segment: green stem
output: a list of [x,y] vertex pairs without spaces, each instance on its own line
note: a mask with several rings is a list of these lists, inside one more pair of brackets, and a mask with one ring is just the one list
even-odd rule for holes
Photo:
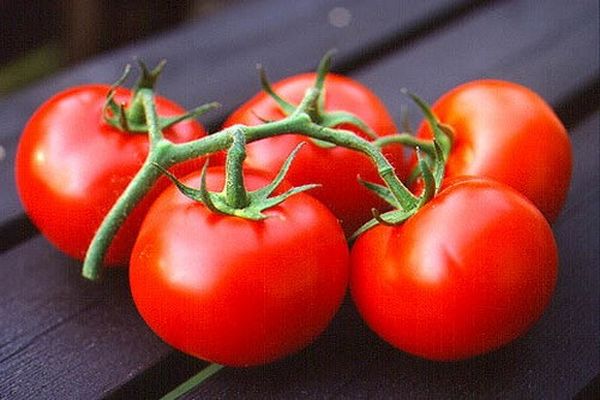
[[144,61],[138,60],[138,64],[141,71],[140,77],[133,91],[133,98],[127,112],[127,119],[133,122],[137,125],[143,126],[145,120],[147,128],[149,129],[151,125],[147,120],[146,116],[147,104],[145,104],[148,97],[145,92],[152,91],[156,84],[158,78],[162,72],[166,63],[166,60],[161,60],[155,68],[150,71]]
[[206,380],[212,376],[223,368],[223,366],[218,364],[213,363],[209,365],[174,389],[168,393],[163,396],[160,400],[175,400],[179,398],[193,389],[197,387]]
[[114,237],[122,224],[138,202],[149,192],[155,182],[161,175],[161,171],[152,165],[155,162],[159,164],[164,164],[163,155],[169,152],[165,151],[154,151],[147,160],[105,217],[94,237],[87,251],[83,265],[82,274],[87,279],[95,280],[99,278],[100,274],[100,269],[105,255]]
[[410,134],[404,133],[399,133],[401,134],[390,135],[379,137],[371,143],[381,148],[391,144],[399,144],[410,147],[414,148],[418,148],[425,153],[431,157],[436,157],[435,148],[431,140],[427,140],[419,139]]
[[300,132],[297,128],[303,124],[310,123],[310,118],[305,114],[300,114],[260,125],[253,126],[233,125],[220,131],[205,137],[188,142],[172,145],[172,149],[170,154],[174,164],[229,148],[233,141],[234,131],[239,130],[244,134],[247,143],[265,138],[288,133]]
[[138,172],[121,195],[103,220],[87,250],[83,265],[82,274],[87,279],[95,280],[99,278],[104,257],[114,237],[123,223],[137,204],[150,190],[161,175],[161,171],[154,166],[155,163],[167,168],[173,164],[167,165],[172,146],[171,142],[165,139],[158,126],[158,118],[153,100],[154,96],[151,88],[139,88],[140,100],[144,107],[144,114],[149,127],[148,133],[150,142],[149,152],[146,160]]
[[[417,199],[397,177],[392,166],[375,145],[349,131],[326,128],[314,123],[306,113],[298,110],[284,119],[254,126],[235,125],[208,136],[185,143],[175,144],[164,138],[159,128],[151,89],[141,88],[139,92],[141,96],[147,123],[149,127],[150,147],[147,159],[138,173],[131,182],[104,219],[89,247],[83,266],[82,276],[93,280],[99,277],[103,259],[112,240],[121,225],[140,200],[146,194],[161,175],[160,169],[153,164],[158,164],[165,170],[176,164],[225,149],[231,146],[234,136],[243,134],[247,143],[264,138],[289,133],[300,133],[310,137],[362,152],[374,162],[381,177],[387,184],[392,194],[403,209],[408,210],[413,209],[417,204]],[[309,106],[318,94],[316,90],[309,90],[299,109],[301,110],[304,105]]]
[[[228,147],[231,142],[231,131],[236,130],[243,132],[248,143],[265,138],[290,133],[299,133],[307,136],[361,152],[369,157],[374,162],[381,177],[388,185],[401,206],[406,209],[413,208],[417,204],[417,199],[400,180],[396,175],[393,167],[380,151],[368,141],[349,131],[326,128],[312,122],[307,114],[302,112],[295,112],[291,115],[281,120],[260,125],[250,126],[236,125],[201,139],[174,146],[175,150],[173,158],[177,162],[181,162],[193,157],[202,155]],[[309,90],[306,97],[314,96],[314,92]]]
[[233,208],[240,209],[244,208],[249,204],[248,195],[245,188],[243,174],[243,163],[246,157],[245,144],[245,137],[241,129],[238,129],[233,131],[233,142],[227,153],[225,175],[225,196],[228,204]]
[[150,148],[152,149],[158,142],[164,138],[163,134],[159,127],[159,119],[155,108],[153,92],[151,88],[140,88],[137,93],[136,97],[139,96],[143,107],[142,111],[148,127],[148,134],[150,142]]
[[369,157],[373,161],[377,168],[379,175],[390,188],[391,192],[403,209],[411,209],[416,205],[417,199],[400,180],[397,176],[393,167],[378,148],[368,141],[360,137],[349,131],[325,128],[311,122],[311,123],[299,127],[298,132],[301,132],[313,138],[322,140],[333,143],[339,146],[352,149],[361,152]]

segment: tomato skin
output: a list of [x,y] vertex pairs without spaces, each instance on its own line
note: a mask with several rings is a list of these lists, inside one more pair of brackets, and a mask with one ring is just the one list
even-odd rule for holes
[[[357,176],[370,181],[380,181],[375,167],[368,157],[355,151],[340,147],[326,149],[315,145],[309,138],[299,135],[289,134],[260,140],[248,145],[246,165],[252,168],[276,172],[287,156],[301,142],[307,142],[295,159],[286,179],[295,186],[311,183],[320,183],[322,187],[315,189],[310,194],[330,208],[340,220],[347,235],[351,234],[363,223],[372,218],[370,210],[374,207],[380,209],[388,205],[357,182]],[[334,74],[328,74],[325,81],[325,107],[326,111],[343,110],[355,114],[381,136],[396,133],[397,129],[383,103],[366,87],[346,77]],[[235,124],[256,125],[263,123],[260,118],[266,120],[277,120],[285,117],[277,105],[265,92],[261,92],[239,107],[225,122],[225,127]],[[307,73],[290,77],[273,85],[274,89],[282,98],[294,104],[299,104],[306,90],[314,84],[316,73]],[[403,150],[400,145],[384,147],[384,153],[396,169],[399,176],[405,176],[406,167],[403,163]],[[364,133],[353,127],[347,126],[338,126],[352,131],[362,137],[369,139]]]
[[[94,84],[70,88],[54,96],[39,107],[30,119],[25,127],[17,149],[15,171],[18,192],[26,212],[45,237],[63,252],[81,261],[96,230],[111,207],[141,166],[148,153],[148,141],[146,133],[124,133],[102,121],[102,111],[109,85]],[[105,260],[107,265],[126,265],[143,217],[151,202],[168,183],[165,177],[136,208],[121,228],[109,250]],[[184,142],[206,135],[203,127],[195,121],[185,121],[165,130],[165,136],[175,142]],[[158,114],[162,116],[173,116],[186,112],[182,107],[157,95],[156,100]],[[118,89],[115,97],[116,103],[127,103],[130,99],[130,90]],[[189,162],[175,170],[188,172],[195,168],[198,162]]]
[[[164,191],[151,208],[144,222],[132,254],[130,269],[130,281],[133,298],[140,314],[157,335],[177,349],[203,359],[225,365],[243,366],[267,363],[297,351],[306,346],[325,329],[340,305],[347,287],[349,268],[348,248],[339,223],[327,208],[307,194],[294,195],[283,203],[265,212],[271,217],[261,221],[252,221],[230,216],[213,214],[203,205],[184,197],[173,187]],[[207,183],[209,190],[221,190],[223,183],[223,167],[208,168]],[[268,182],[268,174],[246,171],[246,184],[251,189],[262,187]],[[198,187],[201,181],[197,173],[182,179],[187,186]]]
[[387,342],[404,351],[427,359],[448,361],[468,358],[494,350],[522,335],[538,320],[550,301],[557,279],[558,258],[556,245],[548,222],[532,203],[508,186],[486,179],[459,180],[449,186],[400,227],[378,226],[359,237],[351,252],[351,292],[359,312],[370,327]]
[[[550,107],[539,95],[519,84],[497,80],[477,80],[459,86],[444,94],[431,108],[440,121],[450,126],[454,131],[454,143],[448,160],[446,172],[447,177],[466,175],[484,176],[508,184],[529,198],[552,223],[556,219],[564,203],[569,186],[572,168],[572,154],[570,141],[566,129]],[[422,123],[416,135],[421,138],[431,138],[431,133],[428,124]]]

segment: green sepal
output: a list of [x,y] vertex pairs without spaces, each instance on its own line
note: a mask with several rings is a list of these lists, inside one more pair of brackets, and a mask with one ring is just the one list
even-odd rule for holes
[[259,71],[260,80],[262,89],[278,104],[282,111],[286,116],[291,114],[295,110],[295,106],[285,100],[276,93],[273,88],[267,77],[266,72],[260,63],[257,67]]
[[387,186],[381,185],[373,182],[365,181],[360,176],[357,178],[359,183],[374,193],[389,204],[397,208],[400,208],[400,205]]
[[[428,150],[427,152],[423,151],[422,157],[433,172],[432,172],[435,184],[435,195],[440,190],[445,173],[446,159],[441,148],[436,140],[434,140],[430,143],[433,150],[433,157]],[[422,174],[423,169],[419,163],[416,164],[412,170],[407,179],[408,184],[413,184]],[[420,151],[424,148],[419,147]]]
[[211,198],[211,194],[206,187],[206,172],[208,164],[208,160],[204,165],[201,171],[201,183],[199,189],[195,189],[185,185],[176,177],[170,172],[157,163],[153,163],[153,166],[157,168],[174,183],[180,192],[187,197],[194,200],[202,203],[213,212],[220,213],[219,208],[215,206]]
[[374,218],[370,220],[364,224],[357,230],[353,233],[349,239],[351,243],[355,241],[358,237],[367,231],[380,224],[391,226],[397,225],[405,221],[417,212],[417,208],[410,210],[406,211],[398,209],[392,210],[382,214],[381,215],[377,209],[373,208],[371,211],[374,217]]
[[433,112],[430,105],[418,96],[410,92],[406,89],[401,89],[402,93],[409,96],[417,105],[425,117],[432,130],[435,142],[437,141],[445,158],[447,158],[452,146],[452,136],[451,129],[445,125],[441,124]]
[[[162,60],[154,69],[149,70],[145,63],[139,60],[138,63],[140,70],[140,77],[132,90],[131,100],[129,104],[117,103],[114,99],[117,89],[124,84],[130,73],[131,69],[131,65],[126,65],[124,71],[117,81],[111,86],[107,94],[103,110],[104,121],[108,124],[124,132],[137,133],[147,133],[149,129],[145,116],[142,103],[139,94],[141,89],[148,89],[153,90],[157,80],[165,65],[166,61]],[[158,127],[161,131],[170,127],[182,121],[199,117],[209,111],[219,107],[220,103],[212,102],[195,108],[181,115],[169,117],[158,117]]]
[[324,83],[326,76],[329,72],[331,68],[332,61],[333,55],[338,51],[335,49],[330,49],[321,59],[317,68],[317,75],[314,87],[319,90],[322,91],[324,87]]
[[144,62],[140,59],[136,59],[141,72],[137,82],[133,88],[134,95],[138,93],[140,89],[145,88],[152,89],[155,87],[156,83],[166,64],[166,60],[162,59],[151,71]]
[[312,142],[312,143],[318,147],[326,149],[330,149],[336,147],[336,144],[322,140],[311,138],[308,139]]
[[[377,133],[357,116],[345,111],[336,111],[326,112],[324,108],[325,104],[325,90],[324,85],[326,76],[330,69],[333,55],[337,51],[329,50],[320,61],[317,69],[315,82],[312,88],[308,89],[313,91],[314,95],[311,101],[301,104],[297,106],[290,103],[277,94],[266,76],[266,72],[262,66],[258,65],[261,84],[262,89],[277,103],[284,115],[288,116],[300,110],[308,114],[312,122],[327,128],[333,128],[343,124],[347,124],[356,127],[362,131],[373,140],[378,138]],[[319,147],[324,148],[334,148],[336,144],[312,138],[310,140]],[[262,122],[263,118],[257,116]]]
[[408,177],[407,178],[407,184],[409,185],[413,185],[419,177],[420,175],[420,170],[418,164],[414,166],[410,172]]
[[367,136],[374,140],[379,137],[375,131],[370,127],[366,123],[356,116],[348,112],[343,111],[339,111],[325,112],[323,110],[320,125],[331,128],[344,124],[348,124],[357,128],[364,132]]
[[436,181],[432,172],[431,171],[427,162],[422,155],[420,149],[416,147],[416,154],[417,154],[419,170],[420,170],[424,185],[424,189],[419,199],[419,207],[423,206],[427,202],[435,195],[436,189]]
[[433,143],[436,155],[434,163],[434,170],[433,174],[435,183],[435,191],[436,195],[439,190],[440,190],[445,173],[446,161],[446,157],[443,152],[436,139]]
[[285,161],[273,181],[264,187],[254,191],[247,192],[247,205],[241,208],[237,208],[231,205],[227,200],[225,189],[221,192],[211,192],[207,190],[205,178],[207,163],[204,165],[201,176],[201,185],[199,189],[195,189],[187,186],[180,182],[175,176],[158,164],[154,163],[154,166],[158,168],[175,184],[182,194],[195,201],[202,203],[213,212],[220,214],[235,216],[251,220],[262,220],[269,217],[264,211],[280,204],[293,195],[321,186],[318,184],[309,184],[291,188],[285,192],[275,196],[270,197],[284,179],[296,154],[304,143],[298,145],[290,154]]
[[127,63],[121,76],[111,85],[107,94],[103,108],[103,117],[106,122],[113,126],[115,126],[122,130],[127,130],[127,121],[125,117],[125,110],[123,104],[117,104],[114,99],[117,90],[125,81],[129,75],[131,70],[131,65]]
[[221,107],[221,104],[217,102],[211,102],[197,107],[182,114],[177,116],[169,117],[159,117],[159,129],[164,130],[182,121],[187,120],[195,119],[199,117],[208,112]]
[[277,174],[271,183],[264,187],[255,191],[254,190],[254,195],[265,198],[269,197],[283,181],[289,170],[292,162],[295,158],[297,154],[300,150],[305,144],[305,142],[301,142],[296,146],[288,156],[280,168]]
[[393,144],[398,144],[409,147],[414,148],[419,147],[423,152],[432,157],[435,156],[435,150],[433,145],[431,141],[417,138],[411,134],[405,132],[401,132],[395,134],[383,136],[378,138],[371,143],[376,146],[380,148],[380,149],[388,145]]
[[[201,173],[201,180],[199,192],[199,196],[202,202],[210,210],[214,213],[220,213],[219,209],[214,203],[210,192],[208,191],[206,181],[206,172],[208,167],[209,161],[207,160],[204,164]],[[180,184],[179,186],[184,186]]]
[[433,161],[434,165],[434,171],[432,172],[426,159],[426,155],[423,155],[419,147],[416,148],[418,162],[415,171],[423,178],[424,186],[423,192],[419,198],[417,204],[413,208],[406,210],[401,209],[396,198],[388,187],[371,182],[365,181],[359,177],[358,181],[363,185],[395,208],[395,209],[382,214],[376,209],[371,210],[374,217],[359,228],[350,238],[350,243],[363,233],[379,224],[391,226],[400,224],[413,215],[435,195],[439,189],[444,175],[444,169],[445,163],[442,151],[435,140],[433,142],[436,156]]
[[325,79],[330,70],[333,56],[337,51],[333,49],[327,52],[321,60],[317,69],[317,74],[314,86],[314,89],[318,90],[319,94],[316,100],[316,104],[310,106],[308,112],[314,122],[322,126],[329,128],[333,128],[340,125],[345,124],[355,127],[359,129],[372,139],[377,139],[378,135],[371,127],[354,114],[341,110],[327,112],[325,109]]

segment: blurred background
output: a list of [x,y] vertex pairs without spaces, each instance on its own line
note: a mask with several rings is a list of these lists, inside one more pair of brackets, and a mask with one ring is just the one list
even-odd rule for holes
[[172,2],[155,0],[111,0],[107,1],[95,0],[35,0],[31,1],[17,0],[0,0],[0,96],[5,95],[25,85],[50,74],[62,67],[71,65],[113,48],[118,47],[193,19],[203,18],[230,4],[244,0],[185,0]]

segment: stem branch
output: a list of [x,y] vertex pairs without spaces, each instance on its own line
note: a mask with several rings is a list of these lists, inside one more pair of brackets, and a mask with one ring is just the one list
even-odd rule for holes
[[[377,146],[349,131],[324,127],[312,121],[308,113],[318,95],[318,90],[309,89],[299,108],[284,119],[254,126],[235,125],[208,136],[185,143],[175,144],[164,138],[160,128],[153,100],[152,89],[139,88],[149,133],[150,147],[148,157],[139,171],[104,219],[89,247],[83,266],[82,276],[93,280],[98,278],[104,256],[119,228],[135,206],[150,189],[161,175],[161,171],[153,164],[157,164],[166,170],[176,164],[229,148],[238,136],[242,142],[250,142],[264,138],[290,133],[300,133],[315,139],[321,140],[361,152],[366,155],[374,162],[381,177],[388,186],[393,196],[404,210],[410,210],[417,206],[418,198],[411,193],[396,175],[392,166],[383,155]],[[243,198],[232,193],[232,197]]]
[[99,278],[100,274],[100,269],[105,255],[113,239],[122,224],[132,211],[140,200],[149,192],[155,182],[161,175],[161,171],[152,165],[155,162],[162,165],[160,154],[164,154],[164,152],[158,153],[153,153],[144,163],[139,171],[113,206],[104,219],[97,231],[87,251],[83,265],[82,274],[87,279],[95,280]]

